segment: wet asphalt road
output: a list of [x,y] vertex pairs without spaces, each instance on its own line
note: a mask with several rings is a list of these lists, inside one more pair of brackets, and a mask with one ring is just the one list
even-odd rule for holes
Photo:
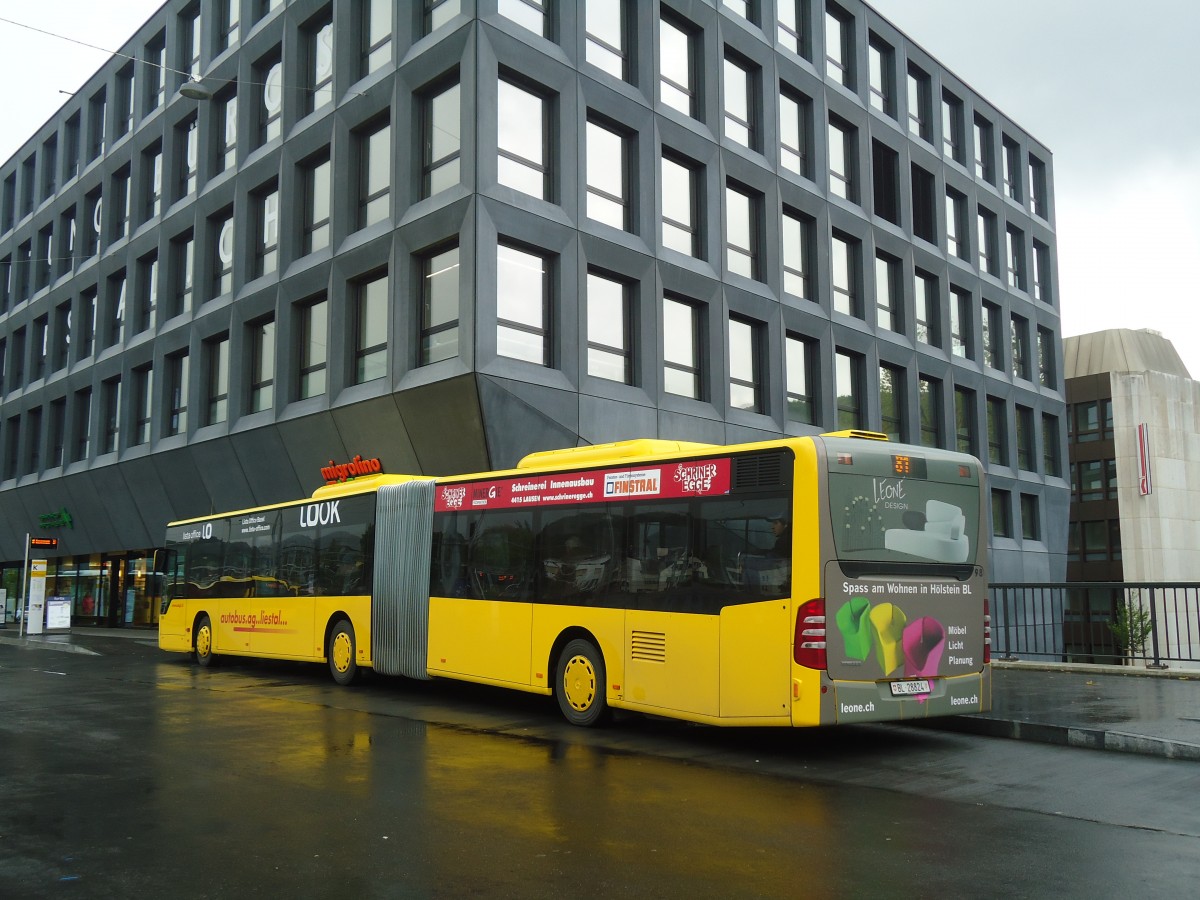
[[601,732],[562,725],[547,699],[466,686],[381,679],[349,690],[336,688],[319,668],[254,661],[205,670],[139,641],[116,642],[99,657],[0,646],[0,897],[561,897],[751,897],[1190,896],[1200,875],[1200,765],[886,726],[820,732],[726,731],[626,715]]

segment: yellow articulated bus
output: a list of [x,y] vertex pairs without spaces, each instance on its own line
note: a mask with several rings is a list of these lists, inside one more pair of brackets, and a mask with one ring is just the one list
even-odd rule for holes
[[165,650],[192,653],[203,666],[226,654],[327,662],[336,682],[350,684],[363,669],[415,678],[452,678],[554,696],[568,722],[592,726],[612,707],[718,725],[789,726],[914,719],[990,709],[991,684],[982,467],[973,456],[893,443],[870,432],[841,432],[732,446],[641,440],[531,454],[513,470],[442,478],[376,474],[364,463],[349,472],[368,473],[319,488],[309,499],[172,523],[167,528],[159,644]]

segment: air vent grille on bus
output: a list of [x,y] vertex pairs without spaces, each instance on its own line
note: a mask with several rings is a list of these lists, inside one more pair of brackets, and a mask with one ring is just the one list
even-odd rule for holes
[[732,491],[738,491],[774,487],[784,484],[784,454],[775,452],[734,457],[733,468]]
[[631,635],[631,659],[644,661],[666,663],[666,633],[648,632],[634,630]]

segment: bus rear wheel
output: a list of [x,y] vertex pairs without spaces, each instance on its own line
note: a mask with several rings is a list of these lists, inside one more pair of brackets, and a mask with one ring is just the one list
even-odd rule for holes
[[331,674],[336,683],[340,685],[351,685],[357,678],[359,673],[356,658],[356,650],[354,630],[350,622],[343,619],[336,624],[330,633],[327,657]]
[[195,638],[194,649],[196,660],[201,667],[209,667],[214,664],[215,658],[213,651],[213,633],[210,618],[206,614],[200,618],[195,629]]
[[558,660],[555,692],[561,712],[569,723],[584,727],[595,725],[607,717],[608,710],[605,693],[605,668],[602,654],[591,641],[584,639],[574,639],[566,645]]

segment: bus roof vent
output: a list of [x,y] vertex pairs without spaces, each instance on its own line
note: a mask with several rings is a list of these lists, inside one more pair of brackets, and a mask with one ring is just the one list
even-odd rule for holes
[[731,490],[735,492],[749,490],[777,487],[784,483],[784,453],[777,451],[733,457]]
[[716,445],[688,442],[651,439],[646,438],[531,453],[521,459],[516,469],[535,468],[569,467],[580,465],[601,464],[661,456],[710,450]]
[[821,437],[851,438],[855,438],[882,441],[889,441],[887,434],[863,430],[849,429],[839,431],[823,433]]

